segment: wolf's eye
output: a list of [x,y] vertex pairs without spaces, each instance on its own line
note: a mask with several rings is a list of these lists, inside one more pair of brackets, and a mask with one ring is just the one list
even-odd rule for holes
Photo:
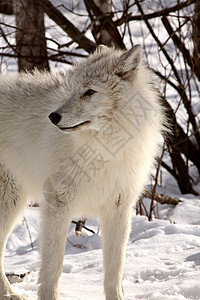
[[96,91],[92,90],[93,89],[88,89],[84,94],[84,96],[89,96],[93,95]]

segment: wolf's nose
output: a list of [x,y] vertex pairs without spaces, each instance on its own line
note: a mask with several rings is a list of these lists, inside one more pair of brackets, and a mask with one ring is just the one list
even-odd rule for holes
[[61,115],[57,113],[54,113],[54,112],[50,114],[49,117],[49,118],[54,125],[57,125],[61,119]]

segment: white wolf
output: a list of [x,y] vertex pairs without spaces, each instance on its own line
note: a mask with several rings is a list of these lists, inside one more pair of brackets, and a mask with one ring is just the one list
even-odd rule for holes
[[41,264],[38,295],[41,300],[59,300],[58,283],[61,272],[68,228],[73,216],[84,216],[93,215],[99,217],[103,241],[104,275],[104,287],[106,300],[120,300],[125,299],[121,288],[126,247],[130,229],[132,208],[141,193],[157,150],[158,140],[163,129],[164,113],[158,94],[152,85],[151,72],[141,60],[141,46],[136,46],[128,51],[115,50],[100,45],[96,51],[85,60],[71,69],[66,75],[62,74],[53,75],[37,72],[33,74],[7,75],[0,77],[0,238],[0,300],[13,300],[25,299],[13,291],[4,273],[3,256],[8,236],[16,223],[16,219],[27,205],[29,195],[39,197],[43,190],[42,231]]

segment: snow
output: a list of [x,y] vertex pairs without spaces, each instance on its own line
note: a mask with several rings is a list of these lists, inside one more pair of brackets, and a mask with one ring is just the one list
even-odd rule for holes
[[[123,282],[123,286],[126,300],[140,299],[165,300],[200,299],[200,288],[199,284],[200,270],[200,228],[199,223],[200,217],[200,199],[191,195],[182,196],[176,195],[182,201],[176,207],[168,205],[158,205],[159,218],[149,222],[145,216],[136,216],[134,208],[132,219],[132,228],[128,244],[127,251]],[[102,263],[101,230],[99,234],[92,234],[84,229],[82,237],[77,237],[74,232],[75,224],[70,227],[63,265],[63,272],[60,281],[60,286],[61,300],[68,299],[86,300],[90,299],[97,300],[103,299],[103,274]],[[26,211],[24,215],[26,222],[22,219],[9,238],[7,245],[5,259],[5,267],[6,273],[22,274],[27,273],[25,277],[19,282],[12,283],[15,290],[24,296],[29,300],[37,298],[37,283],[39,268],[39,237],[40,207],[29,207]],[[95,218],[87,221],[86,226],[98,233],[98,222]],[[33,244],[33,250],[27,228],[27,223],[29,228]]]

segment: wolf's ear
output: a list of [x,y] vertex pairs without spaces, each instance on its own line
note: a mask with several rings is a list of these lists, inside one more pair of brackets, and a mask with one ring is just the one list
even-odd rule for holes
[[120,62],[119,62],[117,67],[116,74],[124,79],[128,79],[133,73],[134,71],[138,69],[141,63],[142,57],[142,49],[140,45],[136,45],[131,49],[123,54],[120,58]]
[[107,53],[109,50],[110,49],[106,46],[102,44],[100,45],[98,45],[95,51],[97,53]]

